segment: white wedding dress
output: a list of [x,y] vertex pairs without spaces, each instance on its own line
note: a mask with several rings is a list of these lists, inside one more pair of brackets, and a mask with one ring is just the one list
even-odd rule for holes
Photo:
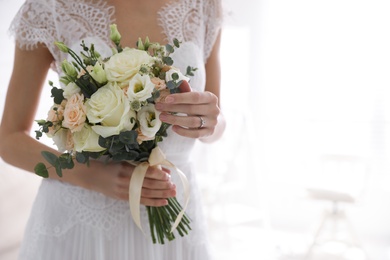
[[[168,137],[160,145],[168,159],[184,172],[188,178],[191,186],[191,197],[187,212],[191,219],[191,230],[188,236],[182,237],[175,232],[176,239],[163,245],[153,244],[150,238],[146,210],[142,207],[143,226],[146,236],[142,233],[134,223],[130,215],[128,203],[110,198],[98,193],[55,180],[43,179],[36,198],[25,232],[25,236],[20,251],[19,259],[24,260],[178,260],[210,260],[210,255],[200,203],[201,195],[197,187],[196,175],[191,171],[191,151],[195,141],[169,132]],[[116,10],[101,0],[27,0],[18,13],[11,25],[11,30],[22,49],[32,49],[39,43],[45,43],[55,59],[52,68],[61,74],[60,62],[66,58],[52,43],[58,40],[63,41],[69,46],[74,46],[84,38],[98,43],[96,48],[101,48],[103,53],[108,48],[109,38],[109,24],[113,22],[112,15]],[[159,20],[163,31],[170,42],[174,37],[184,42],[174,55],[174,65],[185,71],[187,65],[198,68],[196,74],[191,80],[192,89],[202,91],[205,85],[205,74],[204,65],[210,53],[220,26],[218,15],[219,9],[217,0],[176,0],[165,6],[159,13]],[[174,172],[172,177],[178,188],[178,200],[182,202],[180,182]]]

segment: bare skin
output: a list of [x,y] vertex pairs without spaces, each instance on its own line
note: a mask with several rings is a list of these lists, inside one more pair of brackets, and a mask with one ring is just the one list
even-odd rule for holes
[[[28,51],[15,48],[14,65],[13,72],[9,83],[5,107],[0,129],[0,155],[5,162],[31,172],[36,163],[43,160],[40,152],[44,150],[59,153],[32,138],[29,134],[35,118],[35,113],[38,107],[40,94],[53,58],[45,46],[41,45],[33,50]],[[190,92],[171,95],[171,102],[158,104],[158,109],[162,111],[161,120],[173,124],[173,130],[180,135],[192,138],[199,138],[203,141],[210,142],[218,139],[224,129],[225,124],[219,108],[220,67],[219,62],[219,37],[206,66],[207,79],[205,93]],[[58,177],[53,169],[49,169],[49,178],[63,181],[78,186],[102,193],[110,197],[123,200],[128,200],[128,191],[129,183],[134,167],[126,163],[114,163],[104,164],[98,161],[94,161],[88,166],[76,163],[74,169],[65,171],[62,178]],[[156,41],[164,42],[165,36],[161,34],[161,29],[157,23],[156,13],[167,1],[155,1],[113,0],[108,2],[116,7],[116,22],[123,38],[122,42],[123,46],[133,46],[139,36],[143,37],[148,36]],[[176,186],[171,182],[169,170],[164,168],[149,167],[143,185],[141,197],[141,204],[152,206],[162,206],[167,204],[167,198],[176,196]],[[205,119],[206,123],[204,128],[198,129],[200,122],[194,111]],[[188,114],[190,116],[180,118],[173,116],[168,112],[179,112]],[[156,23],[144,23],[145,19],[151,20],[155,19]],[[128,23],[128,17],[132,18],[130,27]],[[184,89],[190,90],[189,86],[183,85]],[[129,4],[133,8],[124,8]]]

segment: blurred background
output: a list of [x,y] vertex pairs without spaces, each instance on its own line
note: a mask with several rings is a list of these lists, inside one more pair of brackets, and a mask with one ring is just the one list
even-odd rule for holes
[[[223,75],[221,104],[228,123],[226,133],[220,142],[210,145],[198,144],[196,150],[202,154],[198,168],[212,243],[217,260],[246,259],[282,260],[287,259],[318,260],[359,259],[390,260],[390,167],[389,163],[390,135],[390,2],[386,0],[256,0],[223,0],[225,16],[221,54]],[[0,259],[9,260],[15,259],[31,205],[39,183],[39,178],[0,162]],[[0,117],[2,112],[13,59],[13,40],[7,32],[10,22],[23,1],[19,0],[10,1],[0,0],[0,72]],[[50,102],[43,101],[36,118],[45,117]]]

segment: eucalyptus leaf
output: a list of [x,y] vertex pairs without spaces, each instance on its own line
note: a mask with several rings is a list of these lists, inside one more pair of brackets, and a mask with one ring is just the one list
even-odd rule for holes
[[56,87],[53,87],[51,91],[52,96],[54,99],[54,103],[57,104],[61,104],[61,103],[64,99],[63,92],[65,91]]
[[59,158],[54,154],[50,152],[46,151],[42,151],[41,153],[44,158],[53,166],[56,167],[57,164],[59,164]]
[[131,151],[126,152],[126,160],[130,160],[131,161],[136,160],[139,155],[139,152],[133,150],[129,150]]
[[163,57],[162,59],[165,64],[169,66],[173,65],[173,59],[170,57]]
[[98,142],[99,146],[103,147],[104,148],[109,148],[111,145],[111,138],[105,138],[101,136],[99,136],[99,138]]
[[169,53],[173,53],[174,51],[174,49],[172,45],[168,44],[166,44],[165,47],[167,52]]
[[175,47],[179,48],[180,47],[180,43],[178,39],[176,37],[175,39],[174,37],[173,42],[175,46]]
[[59,162],[62,169],[72,169],[74,167],[74,163],[72,158],[70,154],[68,153],[64,153],[66,154],[62,154],[59,158]]
[[76,160],[77,162],[85,164],[86,163],[89,161],[89,157],[84,153],[81,153],[77,152],[76,155]]
[[59,177],[60,177],[64,176],[62,175],[62,171],[61,164],[60,165],[59,161],[57,165],[55,165],[56,172]]
[[48,178],[49,176],[49,174],[47,168],[44,163],[38,163],[34,168],[34,172],[38,175],[44,178]]
[[136,131],[132,130],[131,131],[121,132],[119,135],[119,140],[124,144],[133,144],[138,143],[137,141],[138,133]]

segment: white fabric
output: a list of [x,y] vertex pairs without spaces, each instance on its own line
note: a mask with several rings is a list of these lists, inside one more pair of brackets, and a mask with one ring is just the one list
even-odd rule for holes
[[[205,226],[200,205],[201,195],[197,187],[196,177],[191,170],[190,154],[195,140],[178,136],[169,130],[168,137],[159,145],[169,160],[186,174],[191,186],[191,198],[187,211],[192,221],[190,234],[182,238],[176,233],[176,239],[162,246],[152,244],[150,237],[145,237],[132,221],[127,202],[115,200],[98,193],[53,180],[43,180],[36,198],[26,230],[20,253],[20,259],[60,260],[64,259],[123,260],[139,260],[143,259],[158,260],[209,260],[208,244],[205,233]],[[11,28],[20,47],[31,50],[39,43],[45,44],[55,59],[52,67],[60,73],[60,62],[67,57],[54,48],[53,41],[60,40],[71,46],[83,39],[98,41],[101,48],[107,50],[109,42],[109,24],[113,22],[111,18],[115,10],[103,1],[79,0],[27,0],[13,21]],[[160,24],[168,39],[177,38],[184,43],[173,55],[174,65],[185,71],[187,65],[199,68],[195,76],[191,80],[191,86],[196,91],[203,91],[205,84],[205,72],[204,65],[215,41],[220,23],[218,18],[219,8],[216,1],[183,0],[172,2],[159,11]],[[178,198],[180,202],[181,188],[176,174],[172,174],[174,182],[178,184]],[[146,211],[143,206],[142,211],[143,226],[148,227]]]

